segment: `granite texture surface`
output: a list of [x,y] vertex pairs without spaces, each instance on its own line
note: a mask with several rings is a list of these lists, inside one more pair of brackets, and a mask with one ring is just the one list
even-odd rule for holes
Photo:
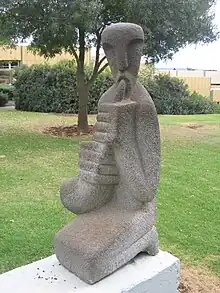
[[115,82],[113,86],[103,94],[99,102],[97,121],[94,134],[92,140],[83,144],[79,156],[79,176],[66,181],[61,187],[60,194],[63,205],[72,212],[78,215],[73,221],[61,229],[55,237],[54,243],[56,256],[62,265],[91,285],[109,275],[135,257],[138,253],[145,252],[155,256],[158,252],[158,241],[155,227],[156,207],[155,199],[158,185],[160,164],[160,136],[157,115],[153,101],[147,91],[137,80],[144,38],[142,28],[134,24],[126,23],[119,23],[107,27],[102,34],[102,42]]

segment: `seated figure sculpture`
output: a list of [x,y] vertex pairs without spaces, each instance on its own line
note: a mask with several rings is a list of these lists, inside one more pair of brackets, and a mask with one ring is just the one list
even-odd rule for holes
[[97,120],[92,140],[83,144],[79,156],[79,176],[66,181],[61,187],[60,193],[63,205],[71,212],[77,214],[76,218],[60,230],[55,237],[54,244],[57,257],[61,264],[87,283],[92,284],[109,275],[135,257],[138,253],[145,252],[155,256],[158,252],[158,241],[155,223],[156,206],[155,201],[159,176],[160,162],[160,136],[157,115],[153,101],[147,91],[137,80],[142,52],[144,34],[140,26],[128,23],[119,23],[108,26],[102,34],[102,44],[115,81],[114,85],[104,93],[99,102]]

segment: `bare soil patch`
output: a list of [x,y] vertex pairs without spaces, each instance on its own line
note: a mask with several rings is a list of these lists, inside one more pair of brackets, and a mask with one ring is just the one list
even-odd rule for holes
[[[58,137],[73,137],[79,135],[78,130],[76,123],[75,125],[66,126],[62,125],[58,126],[46,127],[43,131],[44,134],[47,134]],[[89,125],[89,134],[92,134],[94,129],[94,125]]]
[[161,125],[160,130],[161,128],[161,136],[163,140],[176,141],[181,141],[181,143],[186,143],[190,141],[201,142],[210,144],[215,143],[219,143],[220,141],[220,125],[218,124],[205,124],[207,125],[199,124],[181,124],[179,125]]
[[[49,126],[45,127],[42,131],[45,135],[46,134],[59,137],[73,137],[77,135],[78,135],[77,126],[76,124],[72,125],[65,125]],[[166,133],[162,132],[162,135],[165,134],[165,136],[181,136],[186,137],[186,136],[190,137],[194,134],[189,132],[189,129],[196,130],[200,128],[204,127],[204,125],[193,124],[189,124],[189,125],[182,127],[184,126],[170,126],[162,127],[163,131],[166,127]],[[94,130],[94,125],[89,125],[89,134],[92,134]],[[64,115],[68,116],[68,113]]]
[[[219,143],[220,141],[219,130],[220,132],[220,125],[217,124],[215,125],[191,124],[183,124],[179,125],[161,125],[161,134],[162,140],[180,141],[186,143],[190,141],[210,143]],[[63,123],[57,124],[51,121],[52,122],[43,123],[32,126],[38,132],[57,137],[75,137],[79,134],[77,128],[77,124],[70,125],[72,124]],[[94,124],[89,124],[89,134],[92,135],[94,131]]]
[[179,293],[220,293],[220,279],[216,276],[211,275],[208,271],[193,267],[183,266],[181,270],[181,279],[179,289]]
[[198,124],[190,124],[186,125],[186,127],[192,129],[196,129],[204,127],[206,125]]
[[[78,118],[78,114],[64,113],[53,113],[54,115],[62,117],[73,117]],[[91,118],[95,118],[94,119],[96,118],[97,114],[89,114],[90,119]]]

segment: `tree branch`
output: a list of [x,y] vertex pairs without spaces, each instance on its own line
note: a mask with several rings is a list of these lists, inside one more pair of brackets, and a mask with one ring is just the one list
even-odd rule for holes
[[101,67],[97,73],[97,76],[103,72],[109,65],[108,63],[105,63],[102,68]]
[[[107,63],[105,63],[101,68],[94,73],[92,75],[88,82],[88,85],[91,86],[94,81],[95,81],[96,77],[100,74],[107,68],[109,64]],[[106,57],[101,58],[104,60],[102,61],[104,61]],[[100,64],[102,63],[100,62],[99,62]]]
[[101,34],[98,32],[96,32],[97,41],[96,50],[95,64],[94,65],[93,73],[92,75],[96,74],[97,70],[98,72],[99,64],[100,51],[101,45]]
[[104,30],[106,26],[106,24],[102,25],[102,26],[98,28],[96,32],[97,32],[101,35]]
[[103,62],[106,58],[106,56],[104,56],[98,63],[98,69],[100,67]]
[[94,67],[92,76],[96,74],[101,64],[104,60],[102,60],[103,58],[99,61],[100,55],[101,41],[101,37],[102,33],[105,28],[105,26],[101,26],[103,27],[98,28],[96,32],[97,41],[96,50],[96,54]]
[[85,59],[85,33],[84,29],[79,28],[79,68],[78,68],[81,74],[84,74],[84,69],[85,63],[84,65]]
[[74,47],[72,46],[71,45],[70,49],[77,63],[78,66],[79,64],[79,56],[78,56],[76,51]]

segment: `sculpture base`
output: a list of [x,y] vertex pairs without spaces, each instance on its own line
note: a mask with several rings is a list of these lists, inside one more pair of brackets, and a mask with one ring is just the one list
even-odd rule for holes
[[170,254],[169,253],[160,251],[156,256],[148,256],[145,254],[141,254],[132,261],[108,277],[99,282],[94,285],[89,285],[80,280],[80,279],[60,265],[55,255],[25,266],[16,269],[0,275],[1,292],[8,293],[14,292],[19,293],[68,293],[72,292],[79,293],[160,293],[178,293],[178,283],[180,268],[180,264],[178,259]]
[[54,246],[56,255],[61,264],[71,272],[75,274],[81,279],[89,284],[94,284],[115,271],[130,261],[141,252],[147,252],[150,256],[155,255],[159,252],[158,245],[158,241],[156,228],[151,226],[152,224],[148,218],[151,216],[142,211],[134,212],[112,212],[108,210],[96,211],[96,213],[90,213],[78,216],[71,222],[62,228],[56,235],[54,241]]

